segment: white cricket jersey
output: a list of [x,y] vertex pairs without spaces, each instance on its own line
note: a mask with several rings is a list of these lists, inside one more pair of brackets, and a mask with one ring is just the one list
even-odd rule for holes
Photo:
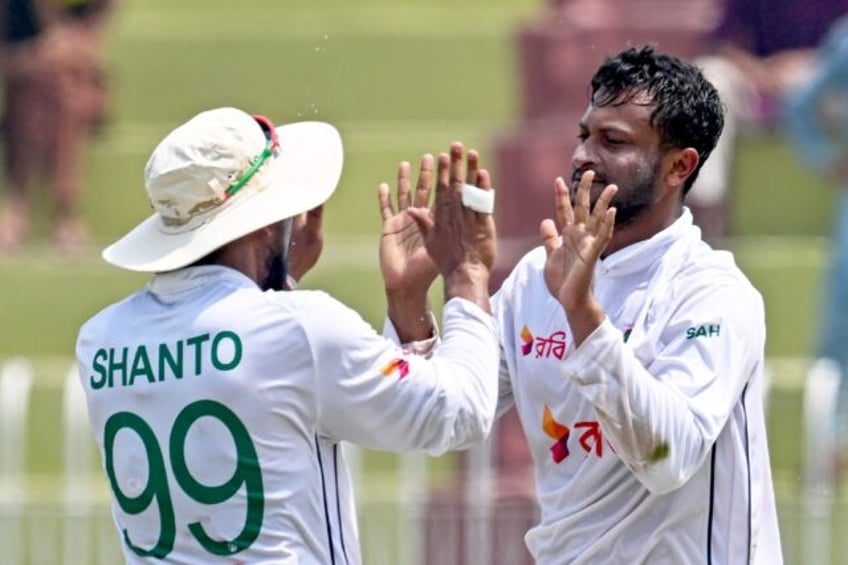
[[344,565],[361,563],[353,495],[340,444],[343,439],[385,451],[422,449],[434,455],[484,439],[491,427],[496,403],[498,341],[493,318],[471,303],[457,298],[445,304],[441,345],[430,359],[410,354],[374,331],[357,313],[319,291],[264,292],[241,273],[222,266],[200,266],[155,276],[144,289],[98,313],[81,328],[76,351],[91,422],[113,493],[113,515],[128,563],[161,562],[186,564],[249,563]]
[[595,270],[594,293],[608,317],[576,350],[563,308],[547,290],[543,277],[546,252],[540,247],[523,258],[504,283],[493,302],[502,337],[501,385],[498,414],[515,404],[532,452],[542,521],[526,534],[526,543],[539,565],[621,563],[734,565],[744,563],[779,565],[782,561],[763,411],[764,313],[762,298],[736,266],[730,253],[710,249],[686,209],[680,219],[654,237],[621,250],[600,261]]

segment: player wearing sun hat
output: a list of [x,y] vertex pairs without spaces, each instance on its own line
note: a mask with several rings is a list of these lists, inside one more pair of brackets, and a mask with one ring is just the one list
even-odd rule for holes
[[[390,328],[406,347],[376,333],[358,314],[321,291],[282,292],[288,266],[300,260],[298,276],[315,261],[320,250],[320,214],[302,215],[321,206],[334,193],[342,168],[342,145],[338,132],[329,123],[305,122],[273,127],[269,121],[229,107],[202,112],[166,136],[155,149],[145,169],[145,183],[154,214],[104,251],[106,261],[127,269],[155,273],[146,287],[97,313],[79,330],[77,356],[92,427],[112,493],[114,518],[128,563],[140,563],[151,557],[179,563],[360,563],[353,495],[340,443],[343,439],[387,450],[423,449],[436,454],[483,439],[490,429],[496,403],[498,341],[486,291],[496,245],[492,216],[462,205],[464,183],[489,190],[488,174],[478,167],[476,152],[466,154],[459,143],[437,160],[436,206],[432,215],[424,210],[430,188],[432,158],[424,159],[414,206],[409,200],[408,167],[399,179],[397,212],[381,188],[382,215],[381,264],[389,298]],[[435,350],[431,314],[412,319],[391,318],[392,311],[409,311],[404,287],[433,281],[434,262],[445,279],[442,346]],[[289,244],[304,232],[319,250]],[[397,275],[404,269],[426,276]]]

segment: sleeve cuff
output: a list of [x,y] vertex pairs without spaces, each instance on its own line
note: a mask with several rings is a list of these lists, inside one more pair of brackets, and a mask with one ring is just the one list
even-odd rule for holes
[[614,326],[607,316],[602,323],[594,330],[572,354],[569,362],[561,365],[561,371],[564,376],[582,385],[596,384],[602,381],[604,372],[597,370],[604,366],[604,362],[610,355],[610,348],[623,339],[621,332]]
[[411,353],[425,357],[429,357],[433,352],[439,340],[439,333],[437,321],[431,310],[426,313],[430,318],[434,333],[430,338],[406,343],[401,343],[396,330],[388,315],[385,318],[383,336],[399,345],[405,350]]

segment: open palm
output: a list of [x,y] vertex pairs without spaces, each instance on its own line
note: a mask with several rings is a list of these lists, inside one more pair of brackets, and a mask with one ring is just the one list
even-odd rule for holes
[[381,270],[387,292],[396,290],[426,292],[438,274],[437,267],[428,254],[418,226],[408,211],[409,207],[426,208],[429,202],[431,182],[433,175],[434,160],[432,155],[428,154],[422,157],[418,179],[414,195],[411,193],[410,166],[408,162],[402,162],[398,168],[396,206],[392,203],[390,187],[385,182],[380,185],[378,194],[383,223],[379,253]]
[[544,270],[546,285],[551,293],[567,309],[587,303],[591,296],[591,287],[595,265],[612,237],[616,209],[608,207],[617,189],[614,184],[607,186],[590,212],[590,190],[595,173],[588,171],[581,178],[574,207],[572,206],[567,186],[561,177],[556,180],[555,194],[557,219],[562,227],[561,238],[557,232],[556,225],[550,218],[543,221],[540,230],[547,253],[547,258]]

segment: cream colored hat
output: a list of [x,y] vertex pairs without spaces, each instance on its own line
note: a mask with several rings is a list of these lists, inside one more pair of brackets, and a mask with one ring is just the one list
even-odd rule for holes
[[134,271],[159,272],[174,270],[190,264],[225,244],[261,228],[309,210],[323,203],[332,195],[340,178],[343,161],[343,150],[340,135],[332,125],[321,122],[298,122],[274,128],[263,118],[255,117],[235,108],[220,108],[201,113],[168,134],[155,149],[145,168],[145,184],[154,214],[104,251],[103,258],[114,265]]

